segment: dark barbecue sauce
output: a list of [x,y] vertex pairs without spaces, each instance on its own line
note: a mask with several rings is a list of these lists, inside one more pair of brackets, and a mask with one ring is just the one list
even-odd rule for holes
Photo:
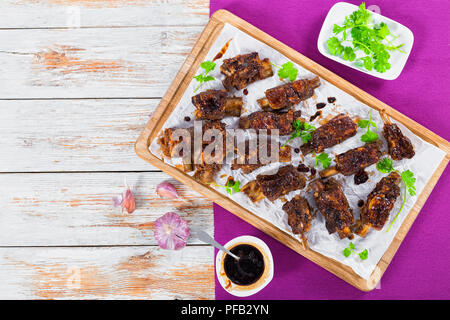
[[214,61],[221,58],[225,53],[227,50],[229,46],[229,44],[232,39],[230,39],[221,49],[214,58],[213,61]]
[[248,90],[245,88],[243,91],[244,96],[245,95],[248,95]]
[[322,114],[322,111],[317,111],[314,115],[310,117],[310,122],[314,121],[316,118]]
[[368,176],[367,172],[362,169],[361,168],[354,176],[354,183],[357,185],[364,183],[368,180]]
[[239,262],[227,254],[224,260],[224,270],[229,279],[234,283],[240,285],[249,285],[255,283],[262,275],[264,271],[264,258],[260,251],[252,245],[246,244],[242,244],[236,246],[230,250],[231,252],[239,257]]
[[328,97],[327,99],[328,103],[334,103],[336,100],[336,98],[334,97]]
[[316,105],[316,109],[321,109],[325,107],[326,105],[326,103],[317,103]]

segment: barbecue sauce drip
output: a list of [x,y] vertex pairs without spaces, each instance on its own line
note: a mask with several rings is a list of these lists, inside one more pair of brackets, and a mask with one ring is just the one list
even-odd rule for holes
[[221,49],[214,58],[213,61],[214,61],[221,58],[225,53],[227,50],[229,46],[229,44],[232,39],[230,39]]
[[354,176],[354,183],[357,185],[364,183],[369,179],[367,172],[362,169],[361,168]]
[[245,88],[243,91],[244,96],[245,95],[248,95],[248,90]]
[[229,279],[234,283],[240,285],[250,285],[254,283],[262,276],[265,267],[264,262],[264,258],[260,251],[252,245],[246,244],[242,244],[236,246],[230,250],[231,252],[239,257],[239,261],[228,255],[225,256],[224,263],[224,270]]
[[336,98],[334,97],[328,97],[327,99],[328,103],[334,103],[336,100]]
[[322,111],[317,111],[314,115],[310,117],[310,122],[314,121],[316,118],[322,114]]
[[325,107],[326,105],[326,103],[317,103],[316,105],[316,109],[321,109]]

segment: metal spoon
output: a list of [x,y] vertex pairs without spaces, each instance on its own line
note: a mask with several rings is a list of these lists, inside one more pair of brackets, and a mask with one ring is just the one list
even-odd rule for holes
[[204,231],[198,231],[197,234],[197,238],[202,241],[213,246],[222,251],[233,257],[234,259],[239,260],[240,258],[232,253],[216,241],[209,235]]

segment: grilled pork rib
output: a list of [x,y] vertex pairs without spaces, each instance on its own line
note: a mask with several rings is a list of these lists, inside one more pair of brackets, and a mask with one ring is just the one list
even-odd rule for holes
[[302,79],[291,82],[266,90],[265,93],[266,97],[258,100],[257,101],[263,110],[267,111],[274,110],[279,110],[285,108],[291,107],[293,105],[299,104],[300,102],[309,98],[313,95],[314,89],[320,86],[320,79],[316,77],[310,80],[306,79]]
[[258,201],[265,197],[273,202],[280,197],[292,191],[302,189],[306,186],[306,177],[298,171],[290,164],[279,169],[276,174],[267,175],[259,174],[255,180],[248,183],[240,190],[243,192],[254,202]]
[[288,216],[288,223],[292,230],[293,234],[300,234],[302,239],[305,243],[307,238],[303,235],[312,228],[312,221],[315,216],[312,211],[308,202],[305,198],[297,194],[293,199],[285,203],[282,208]]
[[236,117],[240,116],[243,103],[241,97],[228,97],[227,91],[223,90],[207,90],[192,97],[192,102],[196,108],[194,113],[196,119],[209,120],[220,120],[228,116]]
[[391,172],[387,177],[383,177],[376,185],[373,191],[368,196],[366,201],[361,209],[361,220],[358,220],[352,228],[355,233],[363,237],[366,235],[370,228],[373,228],[377,230],[381,230],[385,224],[388,218],[390,213],[394,206],[396,201],[400,194],[400,189],[399,185],[401,181],[401,176],[395,172]]
[[246,87],[253,82],[273,76],[272,67],[268,58],[261,60],[257,52],[253,52],[251,53],[237,56],[229,59],[225,59],[220,68],[221,73],[225,75],[225,78],[222,82],[225,88],[229,91],[233,88],[240,90]]
[[315,130],[312,134],[312,139],[306,144],[301,147],[302,153],[306,155],[311,152],[321,153],[324,149],[332,147],[338,144],[355,135],[357,131],[357,125],[348,115],[344,114],[339,114],[333,118],[328,122]]
[[270,134],[270,131],[274,129],[279,129],[279,135],[288,135],[292,133],[294,129],[292,124],[294,120],[299,120],[304,122],[304,118],[300,118],[301,114],[301,111],[294,111],[290,110],[284,113],[279,113],[259,111],[252,113],[247,116],[241,117],[239,121],[239,128],[244,129],[253,129],[257,131],[266,129],[268,134]]
[[348,203],[348,200],[343,192],[341,184],[332,178],[325,181],[318,180],[311,184],[313,191],[313,195],[318,209],[324,217],[326,221],[326,228],[330,234],[337,232],[341,239],[347,237],[351,239],[353,235],[350,228],[354,222],[353,212]]
[[[244,154],[240,154],[239,150],[236,149],[237,158],[236,158],[231,166],[231,170],[236,170],[241,169],[242,173],[248,174],[257,169],[267,164],[261,162],[262,156],[260,149],[262,147],[266,148],[267,152],[266,156],[271,158],[272,141],[268,140],[266,145],[260,145],[259,138],[254,139],[251,144],[249,140],[245,140],[245,149]],[[290,162],[291,160],[292,151],[290,146],[286,146],[282,148],[278,142],[273,142],[277,144],[278,150],[278,162]]]
[[383,128],[383,134],[388,144],[388,153],[393,160],[401,160],[404,158],[411,159],[415,154],[414,148],[410,140],[405,136],[404,136],[399,127],[395,124],[385,124]]
[[381,142],[379,139],[378,141],[371,143],[366,144],[366,145],[349,150],[343,153],[339,154],[335,157],[336,166],[324,170],[319,173],[322,178],[331,176],[338,173],[348,176],[356,174],[358,171],[378,162],[382,156],[382,152],[380,150],[381,146]]

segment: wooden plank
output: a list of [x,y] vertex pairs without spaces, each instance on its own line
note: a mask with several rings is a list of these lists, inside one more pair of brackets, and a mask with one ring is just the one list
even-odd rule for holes
[[209,0],[201,0],[188,1],[182,0],[1,0],[0,5],[0,28],[44,28],[67,27],[86,27],[109,26],[113,27],[124,26],[133,26],[176,25],[181,26],[206,24],[209,12]]
[[[409,229],[450,159],[450,143],[377,99],[292,49],[236,16],[225,10],[220,10],[215,13],[203,32],[178,74],[136,143],[136,152],[144,159],[210,199],[268,234],[302,255],[361,290],[368,291],[373,289],[379,281]],[[409,128],[413,133],[444,151],[447,155],[436,170],[432,177],[419,196],[413,208],[403,222],[393,242],[381,259],[371,276],[366,280],[356,274],[351,268],[324,256],[312,250],[303,248],[297,240],[285,232],[277,228],[271,223],[259,217],[232,200],[208,186],[201,184],[186,174],[164,162],[149,152],[149,142],[154,140],[171,112],[175,109],[191,79],[213,42],[217,37],[224,23],[229,23],[282,53],[291,60],[312,72],[376,110],[383,111],[389,116]]]
[[198,26],[165,27],[127,28],[54,29],[8,30],[0,30],[0,83],[7,84],[0,87],[0,99],[47,98],[66,98],[161,97],[195,42],[202,28]]
[[57,248],[0,248],[0,299],[214,299],[214,281],[213,248],[208,246],[190,246],[178,251],[163,250],[158,247],[145,248],[141,247]]
[[[74,173],[47,174],[43,173],[29,174],[0,174],[0,203],[2,203],[2,213],[0,217],[0,246],[45,246],[142,245],[156,245],[153,232],[154,220],[170,211],[176,212],[188,221],[190,227],[193,231],[201,229],[213,235],[213,225],[212,202],[161,172],[150,172],[148,173]],[[125,189],[125,179],[134,192],[136,199],[136,211],[131,214],[121,213],[121,209],[112,207],[112,197],[121,194]],[[179,199],[171,200],[159,198],[155,191],[156,186],[163,181],[173,182],[185,200]],[[196,238],[190,237],[188,244],[202,244]]]
[[135,140],[144,127],[159,100],[140,99],[136,100],[122,99],[117,100],[108,99],[104,100],[6,100],[0,101],[0,149],[8,152],[0,152],[0,172],[97,171],[124,171],[157,170],[152,166],[139,159],[133,151]]

